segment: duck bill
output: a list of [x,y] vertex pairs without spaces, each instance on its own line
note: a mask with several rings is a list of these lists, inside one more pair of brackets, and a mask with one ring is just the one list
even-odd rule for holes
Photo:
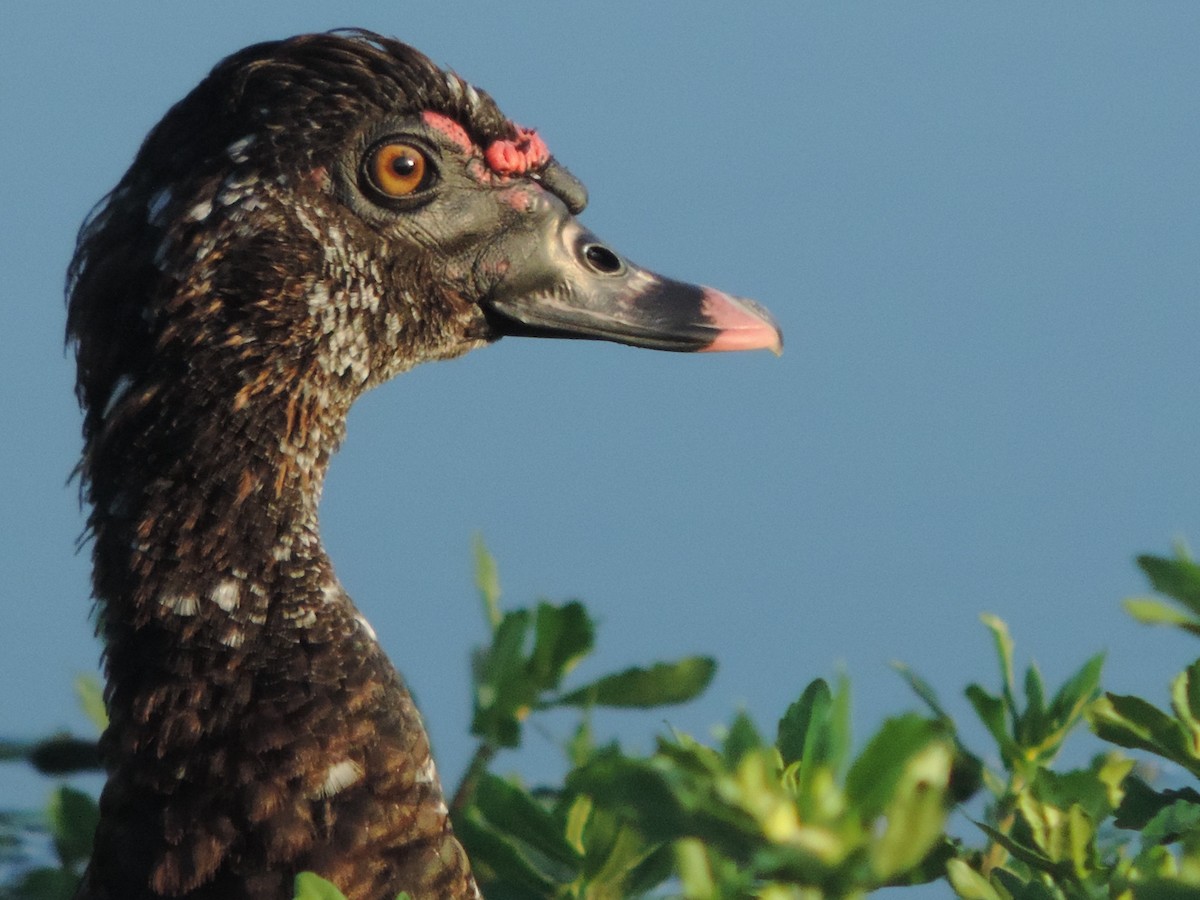
[[585,229],[562,208],[561,215],[551,215],[551,227],[509,235],[500,250],[505,260],[505,275],[485,303],[498,334],[601,340],[661,350],[692,352],[768,349],[778,354],[782,351],[782,333],[768,312],[757,303],[712,289],[665,278],[629,262]]

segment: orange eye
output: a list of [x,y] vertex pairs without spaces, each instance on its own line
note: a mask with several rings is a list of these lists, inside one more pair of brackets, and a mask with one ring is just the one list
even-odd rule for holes
[[370,184],[387,197],[400,198],[408,196],[427,185],[428,178],[433,173],[424,152],[411,144],[399,142],[385,142],[373,149],[366,160],[365,173]]

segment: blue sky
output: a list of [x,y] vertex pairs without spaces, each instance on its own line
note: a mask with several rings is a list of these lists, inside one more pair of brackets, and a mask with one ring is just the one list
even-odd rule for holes
[[[146,130],[222,56],[254,41],[350,24],[377,29],[412,43],[493,94],[512,118],[535,127],[592,192],[584,223],[632,258],[662,272],[756,298],[776,313],[788,341],[782,359],[766,353],[684,356],[578,342],[506,341],[461,360],[420,368],[360,401],[326,487],[322,528],[340,576],[419,696],[448,782],[454,783],[470,752],[467,654],[485,630],[470,580],[470,537],[481,531],[497,556],[508,602],[583,597],[602,622],[597,656],[578,676],[701,651],[719,657],[722,669],[704,701],[662,714],[603,716],[600,725],[645,748],[664,723],[702,735],[743,706],[767,728],[812,677],[851,674],[859,739],[885,715],[914,705],[888,662],[912,663],[963,717],[966,681],[996,679],[982,611],[1008,620],[1022,661],[1035,657],[1053,682],[1107,648],[1106,687],[1165,701],[1168,678],[1196,655],[1192,641],[1130,623],[1118,601],[1144,588],[1131,557],[1200,535],[1199,420],[1193,403],[1200,352],[1200,4],[1086,5],[609,3],[484,5],[371,3],[152,4],[11,4],[0,37],[0,269],[3,273],[0,526],[0,735],[26,736],[86,724],[70,698],[71,675],[95,670],[99,653],[88,619],[87,558],[73,549],[83,521],[68,477],[80,446],[70,364],[62,350],[62,278],[79,220],[124,171]],[[40,803],[46,786],[0,767],[0,792],[13,802]],[[555,752],[536,735],[533,763],[499,762],[536,772]]]

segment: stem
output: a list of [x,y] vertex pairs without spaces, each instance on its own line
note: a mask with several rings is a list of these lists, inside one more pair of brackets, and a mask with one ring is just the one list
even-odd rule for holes
[[480,779],[497,752],[497,748],[492,744],[484,742],[479,744],[452,798],[449,808],[451,815],[459,813],[466,807],[474,793]]

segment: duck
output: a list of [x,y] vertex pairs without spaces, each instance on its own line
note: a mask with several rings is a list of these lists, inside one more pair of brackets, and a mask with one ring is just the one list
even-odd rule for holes
[[149,132],[127,172],[90,213],[80,230],[67,278],[67,338],[75,356],[84,445],[78,469],[93,560],[92,590],[103,655],[109,723],[100,741],[106,772],[92,857],[78,890],[77,900],[277,900],[290,897],[296,873],[314,871],[354,900],[476,898],[481,894],[452,824],[422,718],[400,675],[340,583],[321,541],[317,512],[326,470],[345,433],[347,411],[358,396],[418,364],[456,357],[507,336],[601,340],[668,351],[781,350],[781,331],[764,308],[744,298],[666,278],[634,264],[582,226],[585,186],[552,155],[540,133],[509,121],[489,95],[397,39],[352,29],[260,43],[226,57]]

